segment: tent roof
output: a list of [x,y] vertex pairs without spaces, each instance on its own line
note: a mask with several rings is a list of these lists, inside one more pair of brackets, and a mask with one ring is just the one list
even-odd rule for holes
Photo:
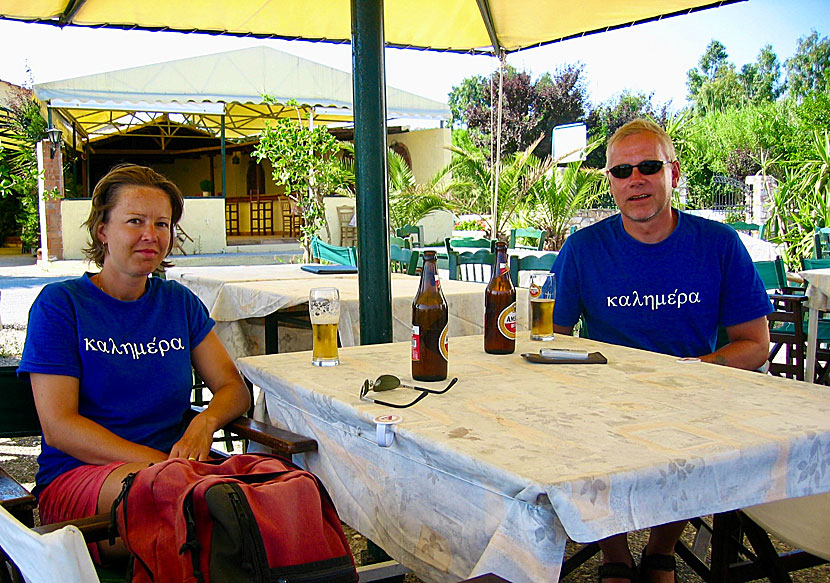
[[[508,52],[588,34],[731,3],[740,0],[628,0],[621,2],[602,0],[535,0],[528,2],[508,0],[385,0],[384,5],[384,35],[389,46],[425,48],[434,50]],[[0,18],[35,21],[59,25],[99,26],[207,33],[347,42],[351,39],[350,0],[330,0],[312,10],[305,3],[280,0],[261,1],[191,0],[147,0],[128,2],[121,0],[0,0]]]
[[[138,115],[133,112],[178,113],[182,119],[216,135],[221,125],[221,114],[226,114],[226,137],[241,138],[259,133],[267,120],[279,117],[297,117],[297,109],[284,105],[292,99],[296,100],[304,114],[314,107],[315,124],[352,121],[352,76],[348,73],[267,47],[255,47],[39,84],[34,87],[37,98],[47,103],[80,132],[91,139],[148,121],[155,116]],[[387,91],[387,109],[389,118],[406,118],[449,119],[450,113],[446,104],[390,87]],[[275,103],[264,103],[263,94],[272,97]]]

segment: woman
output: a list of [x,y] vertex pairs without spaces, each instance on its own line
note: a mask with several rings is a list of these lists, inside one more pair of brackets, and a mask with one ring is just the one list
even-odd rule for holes
[[[172,458],[206,459],[216,430],[249,409],[250,396],[235,366],[213,330],[214,323],[203,304],[184,286],[148,276],[165,263],[175,241],[175,228],[183,211],[183,198],[177,186],[150,168],[123,164],[112,169],[95,187],[90,215],[85,224],[92,242],[85,252],[101,271],[46,286],[31,307],[26,343],[19,371],[29,373],[44,437],[34,493],[39,497],[41,522],[45,524],[108,512],[125,476],[152,463]],[[189,406],[192,383],[191,364],[214,393],[208,408],[184,427],[182,419]],[[111,548],[100,546],[110,557]]]

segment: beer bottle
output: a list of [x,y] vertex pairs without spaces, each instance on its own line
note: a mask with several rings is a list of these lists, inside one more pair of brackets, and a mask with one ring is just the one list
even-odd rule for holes
[[437,272],[435,251],[425,251],[420,286],[412,305],[412,379],[423,381],[439,381],[447,378],[448,353],[448,306],[441,290]]
[[515,352],[516,322],[516,293],[510,277],[507,255],[506,243],[499,241],[496,245],[496,252],[491,279],[486,289],[485,294],[484,348],[486,353],[497,354],[509,354]]

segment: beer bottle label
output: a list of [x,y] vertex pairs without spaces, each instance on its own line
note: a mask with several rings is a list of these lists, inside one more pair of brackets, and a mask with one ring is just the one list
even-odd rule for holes
[[412,339],[411,358],[412,361],[420,361],[420,333],[419,326],[413,325]]
[[506,338],[510,340],[515,340],[516,334],[516,303],[514,301],[501,312],[498,317],[498,328],[501,334]]
[[447,323],[441,333],[439,341],[439,345],[440,353],[444,360],[448,362],[448,323]]
[[531,298],[536,298],[540,296],[542,290],[539,286],[535,284],[531,284],[529,288],[529,294]]
[[498,269],[498,275],[502,275],[509,272],[509,268],[507,263],[500,263]]

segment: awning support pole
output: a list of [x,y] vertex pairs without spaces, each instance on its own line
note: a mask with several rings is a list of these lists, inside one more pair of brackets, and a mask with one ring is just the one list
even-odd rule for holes
[[226,183],[226,152],[225,145],[226,147],[225,132],[225,117],[224,113],[221,117],[221,129],[220,134],[221,148],[222,194],[223,198],[227,198]]
[[355,129],[356,195],[358,243],[358,268],[361,345],[392,342],[391,286],[388,239],[389,229],[388,210],[386,139],[387,135],[384,54],[383,0],[351,0],[351,23],[353,62],[353,94]]

